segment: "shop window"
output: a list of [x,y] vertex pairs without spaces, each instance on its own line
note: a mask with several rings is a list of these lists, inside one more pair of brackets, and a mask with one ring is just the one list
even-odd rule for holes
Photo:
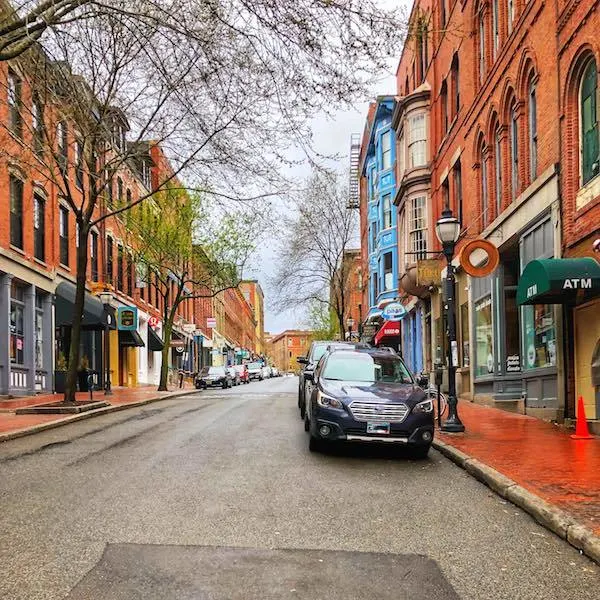
[[470,367],[470,346],[469,323],[468,319],[469,317],[468,302],[466,302],[460,306],[460,321],[461,343],[461,367]]
[[392,163],[392,152],[391,133],[392,132],[388,131],[382,135],[381,140],[382,169],[387,169],[391,167]]
[[34,152],[39,156],[43,154],[44,138],[44,130],[43,107],[38,97],[34,95],[32,102],[31,117],[32,115],[32,124],[33,144]]
[[591,59],[584,72],[580,92],[580,122],[581,138],[580,142],[581,146],[581,176],[583,186],[599,173],[599,151],[598,128],[597,97],[597,69],[595,60]]
[[19,179],[11,175],[10,178],[10,241],[11,245],[19,249],[23,249],[23,182]]
[[11,70],[9,70],[8,77],[8,93],[7,97],[9,109],[9,128],[12,133],[19,138],[22,138],[23,133],[22,128],[22,117],[21,113],[22,105],[22,83],[20,78]]
[[552,305],[523,306],[524,352],[525,357],[524,364],[526,370],[548,367],[554,367],[556,363],[556,331],[553,307]]
[[113,251],[113,240],[111,237],[107,237],[106,242],[106,271],[107,283],[112,285],[114,278]]
[[43,307],[43,297],[36,293],[35,302],[35,365],[36,369],[43,369],[44,365],[43,358],[43,340],[44,342],[43,333],[44,314]]
[[411,117],[408,121],[408,168],[413,168],[426,165],[426,137],[425,114],[419,114]]
[[24,361],[24,289],[13,281],[11,285],[10,318],[10,362],[14,364],[22,365]]
[[427,244],[427,227],[426,204],[426,196],[417,196],[410,200],[411,213],[409,227],[409,242],[413,260],[417,260],[426,258]]
[[91,273],[91,277],[92,281],[98,281],[98,232],[92,231],[90,235],[90,253]]
[[384,254],[383,258],[384,266],[384,288],[386,292],[394,288],[393,275],[393,271],[392,264],[393,266],[392,253],[390,252]]
[[490,295],[479,300],[474,304],[475,318],[475,340],[476,346],[475,351],[476,355],[475,374],[476,377],[487,376],[493,374],[494,370],[494,347],[492,317],[492,300]]
[[392,224],[392,217],[391,198],[391,194],[385,194],[382,199],[383,205],[383,229],[391,228]]
[[35,258],[41,261],[45,261],[45,201],[44,197],[37,193],[34,193],[34,255]]
[[59,208],[59,235],[60,257],[60,263],[65,266],[69,266],[69,210],[65,207],[61,205]]
[[529,148],[530,170],[530,181],[534,181],[537,176],[537,154],[538,150],[537,145],[538,138],[537,123],[537,110],[536,87],[532,81],[529,87],[529,108],[528,112],[529,128]]

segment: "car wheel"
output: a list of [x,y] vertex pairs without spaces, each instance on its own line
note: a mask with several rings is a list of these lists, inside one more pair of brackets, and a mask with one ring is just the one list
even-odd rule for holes
[[411,449],[411,458],[422,460],[427,458],[430,448],[430,444],[425,446],[419,446]]
[[304,430],[305,432],[309,432],[310,430],[310,421],[306,410],[303,410],[304,414],[303,418],[304,420]]
[[324,444],[323,441],[311,435],[310,434],[309,441],[309,451],[312,452],[322,452],[324,448]]

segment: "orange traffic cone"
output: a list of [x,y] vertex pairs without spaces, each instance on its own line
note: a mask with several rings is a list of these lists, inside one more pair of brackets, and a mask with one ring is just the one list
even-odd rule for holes
[[580,440],[589,439],[593,439],[593,437],[589,432],[586,418],[585,414],[585,410],[582,396],[579,396],[578,401],[577,413],[576,428],[575,433],[570,436],[571,438]]

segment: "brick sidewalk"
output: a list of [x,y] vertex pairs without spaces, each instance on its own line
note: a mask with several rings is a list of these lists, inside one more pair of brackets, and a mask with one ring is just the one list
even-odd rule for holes
[[[49,394],[23,398],[15,398],[10,400],[0,401],[0,434],[8,434],[30,428],[34,428],[39,425],[55,422],[64,421],[68,422],[73,419],[71,415],[58,414],[44,415],[17,415],[12,411],[16,408],[60,401],[63,396],[58,394]],[[100,391],[94,392],[93,399],[101,401],[108,401],[111,406],[123,406],[129,404],[134,405],[156,399],[164,399],[185,392],[193,392],[193,387],[188,384],[182,389],[176,388],[166,392],[156,392],[156,386],[147,386],[135,388],[113,388],[113,395],[107,397]],[[76,393],[77,400],[89,400],[89,393]]]
[[467,431],[463,434],[446,435],[440,432],[436,433],[437,438],[498,471],[539,497],[569,514],[577,521],[591,529],[596,535],[600,535],[600,437],[589,440],[572,440],[568,430],[532,417],[510,413],[493,408],[466,402],[459,402],[459,413]]

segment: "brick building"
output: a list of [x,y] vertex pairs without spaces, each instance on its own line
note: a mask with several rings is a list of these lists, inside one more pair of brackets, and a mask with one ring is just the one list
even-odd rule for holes
[[247,302],[252,309],[256,326],[255,332],[256,344],[255,353],[260,356],[265,355],[266,348],[265,343],[264,318],[264,294],[258,280],[247,280],[240,283],[240,288]]
[[312,339],[312,332],[304,330],[285,330],[284,332],[274,335],[270,341],[271,348],[268,350],[268,354],[272,359],[274,365],[282,372],[297,372],[300,366],[296,358],[307,355]]
[[[593,256],[592,243],[599,235],[600,202],[597,97],[598,48],[593,36],[597,26],[597,2],[481,1],[416,1],[411,12],[411,32],[398,63],[393,127],[396,132],[396,159],[400,297],[410,315],[402,321],[403,353],[429,372],[436,357],[446,358],[447,342],[439,280],[419,281],[419,268],[439,247],[434,226],[445,206],[461,221],[459,248],[471,238],[489,239],[499,250],[501,264],[489,277],[468,277],[455,258],[460,392],[476,401],[555,420],[574,415],[574,398],[583,392],[590,416],[600,415],[600,384],[592,374],[600,368],[600,338],[596,262],[566,262],[556,259]],[[564,270],[563,278],[547,285],[591,285],[591,289],[554,296],[524,289],[537,289],[532,273],[548,267]],[[363,183],[361,203],[367,201]]]

